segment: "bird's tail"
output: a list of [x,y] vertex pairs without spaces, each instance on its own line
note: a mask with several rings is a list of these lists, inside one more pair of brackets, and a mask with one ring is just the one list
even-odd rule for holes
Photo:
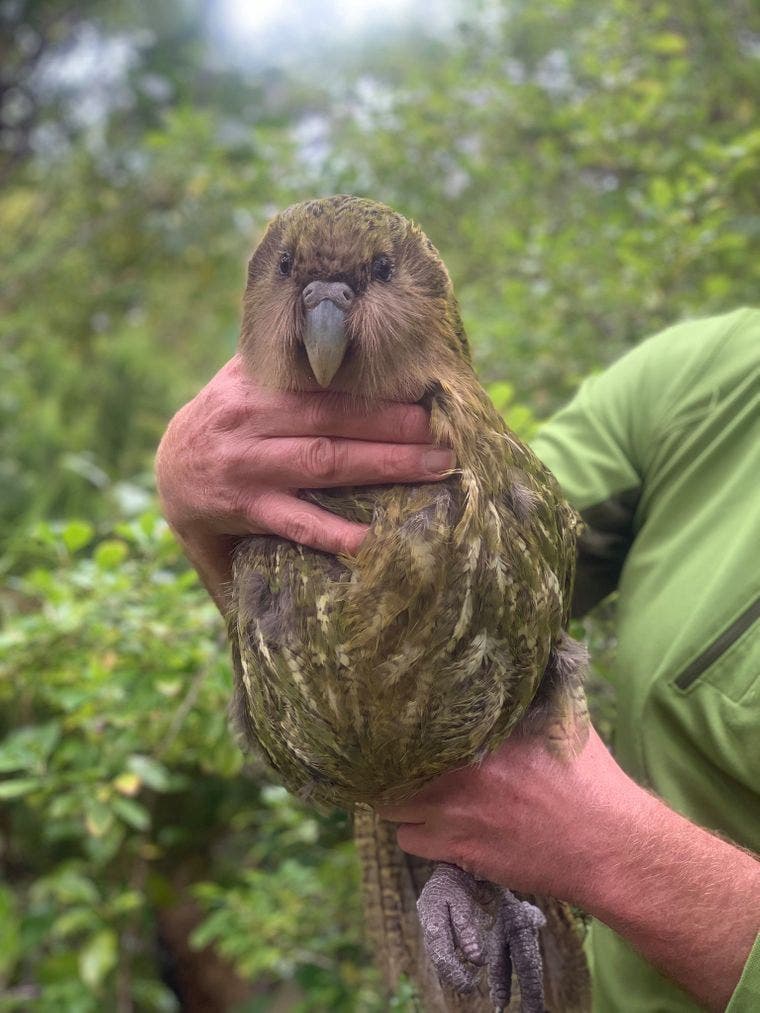
[[545,1006],[552,1013],[588,1013],[591,1008],[591,994],[590,975],[583,944],[585,929],[582,917],[567,903],[550,898],[527,896],[528,900],[540,907],[547,921],[539,934],[543,966]]

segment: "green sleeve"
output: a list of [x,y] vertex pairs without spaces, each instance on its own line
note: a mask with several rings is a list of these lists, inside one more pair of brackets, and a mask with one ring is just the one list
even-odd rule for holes
[[760,1008],[760,935],[758,935],[744,968],[742,975],[726,1009],[726,1013],[756,1013]]
[[633,521],[642,486],[641,469],[637,447],[637,415],[633,410],[632,395],[640,363],[629,363],[626,357],[606,372],[586,380],[573,400],[542,428],[534,443],[534,450],[555,475],[569,500],[583,516],[585,526],[579,545],[579,555],[572,612],[581,616],[614,590],[633,537]]
[[686,417],[702,396],[709,396],[703,385],[712,361],[743,312],[676,325],[643,342],[603,372],[587,379],[571,402],[543,426],[532,447],[555,475],[569,500],[580,511],[586,526],[580,542],[573,615],[582,615],[615,589],[627,555],[642,518],[640,508],[642,496],[655,471],[664,433],[682,416]]

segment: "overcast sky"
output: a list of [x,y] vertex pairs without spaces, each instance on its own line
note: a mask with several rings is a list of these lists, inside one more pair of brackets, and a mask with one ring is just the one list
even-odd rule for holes
[[208,19],[209,32],[217,56],[227,55],[238,65],[255,65],[262,62],[287,64],[298,60],[303,55],[357,34],[366,35],[375,30],[400,28],[412,24],[422,25],[431,32],[443,31],[455,22],[457,14],[462,8],[460,0],[441,0],[437,3],[423,0],[290,0],[216,0],[210,7]]

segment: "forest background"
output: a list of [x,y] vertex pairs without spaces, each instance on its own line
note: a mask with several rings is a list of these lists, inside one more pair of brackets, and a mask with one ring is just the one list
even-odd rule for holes
[[[447,4],[310,2],[284,5],[183,0],[69,3],[52,0],[0,0],[0,813],[0,1011],[387,1010],[361,940],[356,873],[344,814],[315,814],[284,793],[264,770],[244,763],[226,724],[230,674],[221,622],[156,511],[151,459],[167,419],[235,350],[246,257],[270,214],[294,200],[339,191],[372,196],[417,219],[438,246],[453,276],[481,376],[512,426],[527,438],[588,374],[667,323],[756,301],[760,274],[760,14],[754,0],[496,0]],[[597,720],[609,727],[609,701],[601,680],[615,640],[599,620],[585,624],[595,655]],[[402,990],[394,1007],[413,1008]]]

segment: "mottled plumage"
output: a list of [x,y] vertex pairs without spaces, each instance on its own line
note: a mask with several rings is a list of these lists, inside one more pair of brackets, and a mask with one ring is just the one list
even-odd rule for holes
[[[434,441],[453,447],[458,468],[441,483],[308,492],[303,495],[345,518],[370,524],[370,534],[355,557],[340,559],[272,537],[251,538],[240,545],[234,558],[234,601],[230,627],[236,658],[238,710],[248,737],[262,749],[288,788],[306,798],[346,806],[402,800],[439,773],[478,760],[521,724],[548,725],[582,709],[578,652],[565,633],[574,571],[577,519],[548,470],[508,429],[476,379],[448,274],[436,251],[418,227],[381,205],[348,196],[296,205],[274,219],[250,262],[241,345],[245,364],[259,383],[296,390],[320,389],[315,377],[325,369],[330,389],[350,393],[367,406],[380,399],[419,401],[430,409]],[[365,863],[390,862],[390,901],[378,885],[378,903],[391,913],[374,927],[387,951],[397,921],[402,956],[385,954],[388,973],[429,978],[402,893],[416,898],[426,874],[398,852],[370,811],[359,807],[359,845]],[[313,283],[328,285],[328,311],[315,327],[305,292]],[[329,357],[315,361],[308,334],[321,340],[328,327]],[[427,989],[428,1007],[446,1008],[446,1000]],[[477,1009],[474,999],[462,1006],[450,996],[447,1008]]]

